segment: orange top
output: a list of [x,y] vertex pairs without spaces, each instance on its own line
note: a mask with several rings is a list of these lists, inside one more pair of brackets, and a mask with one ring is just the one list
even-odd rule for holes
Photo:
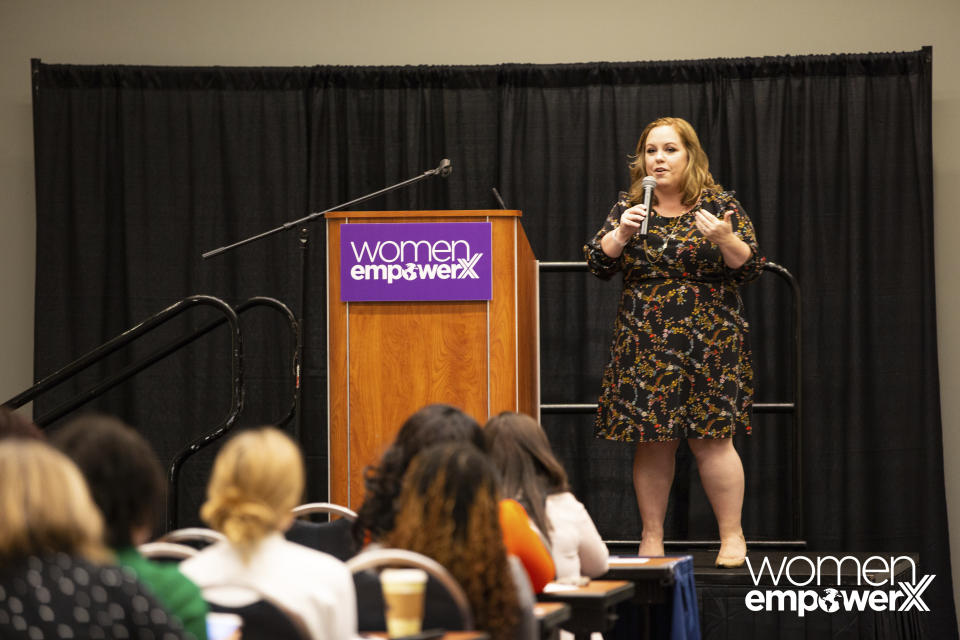
[[526,570],[535,593],[540,593],[543,589],[555,576],[555,566],[550,553],[540,536],[533,528],[525,509],[516,500],[506,499],[499,503],[499,519],[507,552],[519,558]]

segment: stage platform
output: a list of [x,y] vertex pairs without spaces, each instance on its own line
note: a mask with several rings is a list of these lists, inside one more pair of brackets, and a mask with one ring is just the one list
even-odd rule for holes
[[[667,555],[691,557],[701,638],[705,640],[761,639],[805,640],[838,639],[860,640],[896,639],[911,640],[930,637],[922,632],[922,618],[925,614],[924,590],[929,584],[917,554],[786,551],[759,548],[748,553],[749,563],[738,569],[718,569],[713,565],[717,549],[699,549]],[[604,638],[681,638],[689,640],[690,636],[676,633],[676,609],[692,611],[691,603],[683,601],[681,590],[675,588],[669,564],[652,559],[648,563],[614,546],[610,572],[604,577],[635,580],[638,597],[618,608],[619,624]]]

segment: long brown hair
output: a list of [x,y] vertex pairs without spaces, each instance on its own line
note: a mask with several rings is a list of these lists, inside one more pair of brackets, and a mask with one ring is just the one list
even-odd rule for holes
[[514,638],[519,618],[518,597],[509,566],[499,519],[499,492],[497,472],[485,455],[471,444],[462,442],[437,445],[424,450],[414,459],[404,477],[394,528],[382,540],[389,546],[413,551],[429,556],[445,567],[463,587],[471,604],[478,628],[488,632],[493,640]]
[[546,498],[550,494],[569,490],[568,478],[564,468],[554,455],[546,434],[538,422],[528,415],[508,411],[491,418],[484,428],[484,432],[490,457],[501,473],[504,496],[518,500],[524,506],[539,529],[549,539],[552,528],[546,514]]
[[684,119],[677,117],[662,117],[648,124],[643,131],[637,145],[635,153],[629,165],[631,185],[628,195],[629,204],[641,203],[643,197],[642,180],[646,176],[645,149],[650,132],[656,127],[669,126],[680,136],[681,142],[688,154],[688,161],[683,173],[681,187],[683,204],[689,206],[694,205],[704,189],[722,191],[722,186],[715,182],[709,170],[709,160],[692,125]]

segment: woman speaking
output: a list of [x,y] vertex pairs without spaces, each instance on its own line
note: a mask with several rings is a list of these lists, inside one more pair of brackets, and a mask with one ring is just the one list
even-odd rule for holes
[[[743,467],[731,437],[740,428],[749,433],[754,380],[746,325],[738,286],[759,276],[762,264],[751,222],[735,198],[712,179],[706,155],[692,126],[681,118],[666,117],[650,123],[642,133],[630,169],[631,189],[621,194],[600,231],[585,245],[584,252],[592,273],[605,279],[622,270],[625,277],[608,364],[604,369],[596,425],[596,436],[636,444],[632,474],[643,528],[639,555],[663,555],[664,520],[674,473],[675,455],[680,439],[686,439],[696,459],[702,483],[718,522],[721,544],[716,566],[735,567],[744,564],[746,546],[741,524],[744,483]],[[652,188],[649,210],[644,204],[644,177]]]

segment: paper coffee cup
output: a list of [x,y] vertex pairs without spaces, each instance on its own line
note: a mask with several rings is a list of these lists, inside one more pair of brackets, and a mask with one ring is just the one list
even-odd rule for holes
[[385,606],[385,618],[389,637],[399,637],[420,633],[422,626],[425,588],[427,579],[427,573],[420,569],[385,569],[379,574]]

